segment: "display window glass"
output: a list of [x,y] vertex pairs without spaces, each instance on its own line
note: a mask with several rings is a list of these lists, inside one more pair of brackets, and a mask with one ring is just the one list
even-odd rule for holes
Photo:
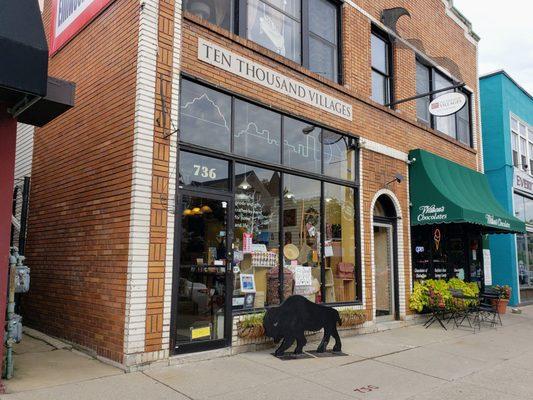
[[209,148],[228,152],[230,151],[231,115],[231,97],[227,95],[204,86],[196,84],[187,80],[182,80],[180,115],[180,140],[193,144]]
[[[183,100],[182,107],[207,93],[211,104],[217,99],[222,104],[228,103],[228,108],[221,113],[228,122],[230,143],[224,152],[216,151],[203,136],[212,134],[211,124],[207,124],[205,130],[197,130],[197,138],[179,135],[179,188],[206,201],[208,195],[227,203],[228,228],[231,234],[225,240],[234,253],[224,263],[232,272],[232,306],[234,310],[261,308],[278,304],[292,294],[300,294],[315,302],[340,303],[361,300],[355,229],[356,217],[355,210],[358,173],[355,138],[332,131],[244,100],[236,96],[229,96],[185,79],[184,90],[196,95]],[[208,212],[210,207],[203,212],[201,206],[185,208],[182,223],[194,221],[209,221],[215,215]],[[207,227],[189,225],[187,229],[198,228],[198,233]],[[187,114],[183,116],[193,121],[198,115]],[[209,258],[209,247],[205,256],[196,258]],[[188,264],[195,263],[199,260],[187,260]],[[209,240],[215,243],[215,236]]]
[[[284,269],[292,272],[294,282],[294,293],[303,295],[316,302],[321,302],[320,287],[322,281],[321,276],[321,217],[320,213],[321,207],[321,185],[320,181],[293,175],[285,174],[283,194],[284,198],[283,221],[283,227],[284,235],[283,239],[284,249],[293,249],[297,254],[296,258],[289,256],[284,252]],[[308,274],[309,280],[309,285],[299,285],[300,280],[298,275]],[[296,267],[306,267],[305,271],[301,269]]]
[[325,183],[324,188],[325,232],[324,244],[325,272],[325,288],[326,302],[350,302],[355,300],[356,278],[355,270],[356,262],[355,233],[355,212],[354,208],[355,192],[353,188],[333,184]]
[[235,105],[234,152],[245,157],[272,163],[280,164],[281,140],[281,115],[262,107],[237,99],[236,98]]
[[288,117],[284,117],[283,124],[284,136],[283,157],[283,161],[285,165],[302,170],[315,173],[321,173],[321,154],[322,150],[321,141],[321,129],[307,123]]
[[179,183],[180,187],[200,187],[218,190],[229,190],[229,163],[228,161],[188,152],[181,152],[179,159]]
[[255,284],[254,308],[261,308],[279,300],[279,281],[278,277],[280,246],[279,238],[280,182],[280,173],[274,171],[242,164],[236,164],[235,171],[235,182],[234,249],[234,257],[237,261],[234,276],[234,297],[244,296],[245,292],[241,290],[241,275],[253,276]]
[[323,129],[322,132],[322,140],[324,151],[324,174],[335,178],[352,181],[356,179],[355,150],[355,145],[351,138]]

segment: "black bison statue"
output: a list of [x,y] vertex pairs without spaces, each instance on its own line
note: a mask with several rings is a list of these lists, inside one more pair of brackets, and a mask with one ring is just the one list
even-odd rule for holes
[[320,353],[325,352],[331,336],[336,340],[332,351],[341,352],[341,341],[336,327],[337,323],[342,324],[338,311],[333,308],[313,303],[304,297],[297,295],[290,296],[278,307],[268,309],[264,317],[263,324],[266,336],[273,338],[276,344],[283,339],[283,341],[277,349],[274,354],[277,357],[283,356],[285,352],[296,340],[297,345],[293,354],[301,354],[307,341],[304,335],[305,331],[318,331],[323,328],[324,330],[324,336],[316,351]]

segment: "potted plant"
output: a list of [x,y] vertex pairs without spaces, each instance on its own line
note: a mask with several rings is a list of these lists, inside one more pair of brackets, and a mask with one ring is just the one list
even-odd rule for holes
[[264,336],[265,332],[263,325],[263,320],[265,313],[265,312],[247,315],[241,320],[237,322],[237,337],[244,339],[255,339]]
[[498,294],[499,298],[492,300],[493,305],[495,305],[499,314],[505,314],[506,310],[511,294],[511,287],[507,285],[501,286],[497,284],[494,288],[495,292]]

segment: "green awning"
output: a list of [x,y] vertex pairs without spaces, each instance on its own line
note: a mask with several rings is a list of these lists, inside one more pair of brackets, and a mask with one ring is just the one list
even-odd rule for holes
[[520,233],[525,232],[525,223],[511,215],[499,204],[492,193],[485,175],[421,149],[416,149],[409,152],[409,159],[417,159],[409,166],[411,213],[411,226],[430,225],[444,223],[468,223],[483,226],[485,233]]

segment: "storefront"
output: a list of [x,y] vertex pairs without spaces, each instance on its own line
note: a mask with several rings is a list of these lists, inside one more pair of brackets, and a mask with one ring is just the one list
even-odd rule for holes
[[357,138],[330,130],[314,122],[301,120],[185,77],[182,82],[180,111],[179,176],[176,222],[177,258],[175,262],[172,316],[173,347],[177,353],[224,346],[230,342],[233,315],[276,305],[291,294],[300,294],[317,303],[338,304],[361,304],[361,271],[359,259],[357,207],[358,201],[358,169]]
[[490,283],[490,256],[483,249],[483,235],[501,233],[524,232],[524,225],[522,221],[510,215],[502,208],[494,197],[484,175],[423,150],[414,150],[408,155],[412,161],[410,168],[410,182],[412,241],[413,280],[458,278],[470,282],[477,282],[480,287]]
[[516,234],[516,249],[517,259],[518,279],[520,291],[520,299],[521,303],[533,301],[533,178],[527,174],[516,171],[513,188],[513,197],[514,211],[517,218],[525,222],[526,226],[526,233]]

